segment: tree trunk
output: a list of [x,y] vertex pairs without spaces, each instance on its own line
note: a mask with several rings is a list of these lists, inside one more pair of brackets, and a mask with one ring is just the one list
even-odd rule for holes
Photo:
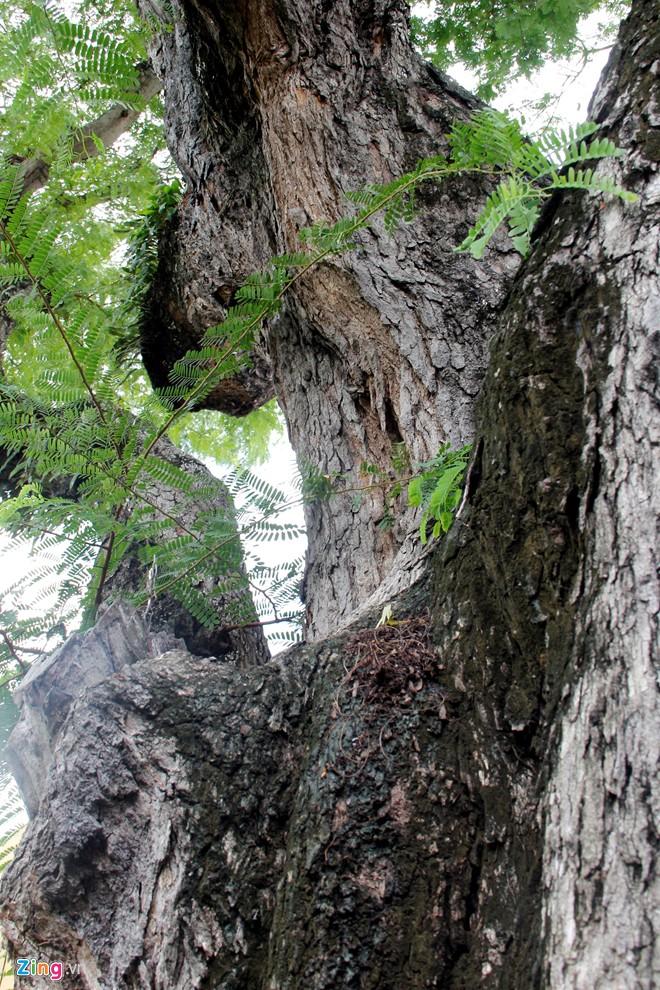
[[[426,456],[441,439],[475,437],[475,455],[460,516],[445,542],[419,565],[425,576],[390,601],[397,625],[375,628],[378,612],[363,605],[392,568],[407,525],[391,537],[373,536],[377,505],[354,517],[331,503],[311,514],[309,579],[314,637],[339,627],[357,605],[364,609],[351,630],[295,647],[277,661],[245,670],[175,648],[155,657],[142,642],[140,618],[117,606],[113,669],[72,697],[42,743],[54,751],[39,806],[3,886],[2,918],[14,953],[78,963],[71,987],[243,990],[472,990],[477,987],[652,990],[660,975],[655,934],[658,707],[652,662],[658,609],[653,553],[658,479],[653,454],[657,424],[653,372],[658,322],[658,8],[640,0],[626,22],[590,111],[627,152],[622,162],[599,165],[641,195],[633,208],[572,194],[552,201],[539,226],[532,256],[516,277],[495,325],[493,315],[513,263],[502,242],[484,269],[450,254],[480,192],[465,185],[432,192],[426,213],[391,242],[380,229],[365,237],[364,251],[329,266],[303,286],[267,334],[256,376],[232,386],[244,405],[257,401],[268,361],[300,455],[324,467],[352,470],[363,457],[384,465],[394,439],[402,438],[414,458]],[[424,152],[468,102],[416,61],[406,42],[399,3],[307,4],[288,3],[188,8],[162,40],[171,140],[192,185],[167,240],[161,271],[162,306],[151,327],[172,350],[165,365],[219,315],[240,277],[293,237],[297,208],[313,219],[339,213],[338,193]],[[484,378],[476,413],[467,401]],[[449,370],[461,346],[465,368]],[[446,242],[431,236],[440,223]]]
[[[188,191],[161,248],[161,262],[153,293],[153,312],[143,338],[143,356],[155,384],[164,385],[172,365],[223,312],[242,280],[276,253],[299,250],[299,230],[318,221],[336,221],[349,210],[345,194],[371,183],[383,183],[413,167],[420,158],[446,150],[445,136],[455,118],[468,116],[478,102],[418,58],[410,44],[405,0],[342,0],[329,7],[325,2],[232,0],[228,3],[175,5],[173,28],[162,35],[151,56],[165,82],[166,124],[171,148],[188,181]],[[518,262],[509,244],[500,243],[484,264],[454,253],[476,213],[483,187],[466,179],[424,191],[419,218],[392,237],[379,222],[360,237],[360,249],[321,267],[299,285],[257,349],[251,372],[223,384],[208,398],[211,405],[231,413],[244,411],[271,397],[273,380],[299,461],[326,474],[340,472],[356,483],[362,462],[390,468],[394,444],[403,443],[412,462],[427,460],[447,440],[457,445],[472,439],[474,400],[484,373],[487,345],[504,289]],[[306,508],[309,549],[306,593],[308,637],[321,638],[346,621],[388,574],[409,530],[409,516],[388,532],[372,525],[384,512],[382,495],[356,509],[352,497]],[[419,571],[398,565],[402,588]]]

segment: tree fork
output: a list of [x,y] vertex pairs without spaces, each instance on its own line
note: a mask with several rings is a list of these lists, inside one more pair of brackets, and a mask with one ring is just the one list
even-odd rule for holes
[[[350,209],[344,195],[370,182],[383,183],[413,167],[419,159],[446,149],[445,135],[456,117],[465,118],[480,104],[421,60],[413,51],[407,31],[407,4],[399,0],[335,3],[329,19],[322,3],[283,2],[176,5],[172,29],[155,41],[151,60],[164,81],[167,138],[189,185],[181,205],[163,238],[149,315],[143,329],[142,353],[154,385],[164,385],[173,363],[198,342],[205,329],[222,318],[243,278],[266,265],[273,254],[297,250],[300,229],[319,221],[336,221]],[[428,460],[446,440],[460,446],[473,436],[473,404],[484,372],[487,345],[504,291],[520,259],[501,239],[484,265],[454,252],[487,189],[487,179],[462,178],[422,191],[419,217],[391,236],[380,221],[359,236],[359,249],[324,264],[287,295],[282,312],[254,347],[252,370],[220,384],[207,399],[209,406],[239,414],[270,398],[275,387],[299,461],[329,475],[337,471],[357,479],[363,461],[389,469],[395,445],[403,443],[412,462]],[[409,557],[411,517],[404,512],[389,532],[372,526],[384,513],[383,499],[376,497],[357,508],[351,503],[306,506],[309,550],[306,582],[307,636],[320,637],[348,620],[388,575],[401,546]],[[409,560],[397,569],[402,589],[420,570]]]
[[[419,676],[419,631],[406,643],[407,623],[390,632],[348,633],[294,648],[275,663],[243,671],[175,649],[154,656],[128,612],[114,617],[122,630],[109,673],[61,706],[53,704],[43,740],[56,739],[38,810],[3,885],[2,921],[14,952],[80,961],[79,987],[221,988],[225,990],[413,990],[653,988],[659,967],[652,911],[658,895],[654,816],[657,812],[658,700],[653,667],[658,604],[653,540],[658,483],[653,430],[658,407],[652,372],[657,349],[658,190],[658,4],[640,0],[625,23],[590,112],[627,154],[621,162],[600,164],[641,196],[637,207],[567,195],[554,199],[543,218],[531,257],[519,273],[498,322],[474,426],[477,453],[466,502],[448,538],[433,554],[430,575],[391,601],[395,619],[430,615],[438,667]],[[351,677],[360,641],[378,636],[410,679],[399,693]],[[342,267],[322,283],[343,286],[353,305],[352,280]],[[308,344],[321,366],[328,341],[314,335]],[[360,625],[373,631],[378,611],[364,613]],[[304,55],[308,36],[304,24],[295,32]],[[338,434],[323,427],[328,450]],[[183,45],[186,37],[175,27],[172,44]]]

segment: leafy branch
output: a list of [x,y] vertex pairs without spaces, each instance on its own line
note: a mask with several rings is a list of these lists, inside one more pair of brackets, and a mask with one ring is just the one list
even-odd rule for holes
[[428,541],[428,526],[432,523],[431,538],[437,538],[448,531],[453,521],[454,514],[460,502],[464,478],[472,445],[464,446],[458,450],[452,450],[448,444],[441,447],[436,456],[430,461],[419,466],[419,472],[408,482],[408,501],[411,506],[422,509],[419,532],[421,542],[424,546]]
[[[190,351],[173,367],[170,386],[158,392],[152,407],[167,410],[158,425],[117,408],[118,380],[112,356],[113,340],[102,305],[85,293],[77,281],[76,270],[58,255],[58,233],[43,210],[30,211],[13,173],[0,184],[0,278],[14,283],[27,279],[60,338],[72,369],[45,370],[39,384],[47,399],[37,400],[6,384],[0,411],[0,441],[45,475],[76,477],[77,500],[34,498],[22,501],[19,514],[26,525],[67,535],[83,515],[88,520],[84,540],[77,534],[66,557],[76,576],[68,587],[76,588],[82,560],[88,559],[91,544],[101,545],[89,591],[95,609],[102,600],[107,583],[130,548],[141,547],[142,561],[156,577],[137,600],[144,606],[154,594],[176,593],[193,615],[209,625],[216,624],[213,597],[248,593],[254,582],[241,571],[238,537],[251,534],[270,539],[297,534],[297,528],[273,522],[272,517],[291,505],[274,489],[261,488],[248,473],[236,476],[234,486],[262,516],[238,526],[231,510],[212,512],[204,507],[207,496],[185,473],[155,453],[160,442],[184,414],[198,407],[211,389],[241,366],[264,320],[276,317],[287,294],[325,260],[355,247],[357,234],[381,214],[387,230],[415,217],[415,193],[422,184],[468,174],[482,174],[497,183],[471,231],[457,250],[480,257],[499,226],[506,222],[516,250],[526,254],[543,202],[556,190],[572,189],[613,195],[630,202],[636,197],[583,165],[620,154],[611,141],[595,137],[596,124],[586,124],[567,132],[551,132],[532,142],[504,115],[486,110],[467,122],[457,123],[448,138],[449,153],[422,160],[414,170],[385,185],[368,187],[350,196],[358,211],[332,225],[317,224],[303,234],[300,252],[275,257],[266,271],[248,277],[222,323],[207,330],[199,349]],[[468,452],[442,450],[436,459],[390,485],[380,476],[371,485],[337,488],[332,482],[325,487],[335,494],[387,488],[390,508],[407,483],[409,503],[422,509],[421,542],[447,531],[456,506]],[[177,493],[182,510],[170,511],[149,493],[153,480]],[[285,572],[273,576],[286,603],[293,577]],[[192,585],[207,575],[211,580],[211,603]],[[176,206],[179,191],[174,188],[160,219],[167,218]],[[145,268],[143,288],[153,268]],[[315,498],[322,494],[323,485],[318,481]]]
[[[84,369],[76,354],[71,341],[50,300],[49,294],[45,290],[43,281],[35,274],[36,267],[31,266],[23,254],[7,223],[0,219],[0,234],[11,248],[13,256],[21,267],[41,298],[45,308],[59,333],[80,378],[103,424],[107,425],[105,414],[88,379]],[[44,268],[47,258],[40,256],[39,261],[39,268]],[[2,204],[0,192],[0,212],[4,212],[7,204]]]
[[[230,310],[226,319],[206,332],[199,349],[190,351],[175,364],[170,376],[171,386],[158,392],[159,399],[173,409],[146,445],[143,459],[183,413],[197,407],[221,379],[236,371],[236,354],[248,349],[265,320],[276,316],[286,295],[307,275],[329,257],[355,247],[354,237],[381,213],[390,232],[399,223],[415,216],[415,192],[423,183],[444,181],[453,176],[477,173],[499,179],[470,232],[456,250],[480,259],[499,226],[507,221],[514,246],[523,256],[529,252],[532,233],[543,204],[555,191],[571,188],[618,197],[625,202],[634,202],[638,197],[588,168],[584,169],[575,166],[622,154],[612,141],[604,138],[585,141],[599,129],[592,121],[566,131],[546,131],[537,141],[525,137],[517,123],[501,113],[485,109],[468,121],[455,123],[449,136],[450,156],[437,155],[420,161],[414,170],[385,185],[367,187],[348,196],[360,208],[354,217],[344,217],[333,225],[318,224],[300,234],[305,251],[273,258],[269,270],[250,276],[235,295],[238,301]],[[567,175],[560,172],[563,165],[570,166]]]

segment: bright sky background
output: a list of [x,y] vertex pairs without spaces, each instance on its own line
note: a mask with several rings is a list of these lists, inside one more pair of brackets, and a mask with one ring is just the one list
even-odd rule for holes
[[[528,130],[534,132],[539,129],[553,117],[560,127],[583,122],[586,118],[587,107],[601,72],[607,61],[610,50],[603,50],[592,55],[588,64],[583,66],[581,58],[549,62],[528,79],[522,78],[510,85],[504,94],[493,101],[493,107],[512,113],[517,116],[525,116]],[[604,44],[599,29],[599,23],[603,21],[605,15],[596,11],[580,22],[579,37],[588,48],[597,48]],[[456,63],[448,73],[468,91],[475,91],[477,84],[476,74]],[[545,113],[530,112],[525,106],[531,102],[539,100],[547,92],[559,98]],[[430,8],[427,3],[417,3],[411,8],[414,14],[421,17],[428,15]]]

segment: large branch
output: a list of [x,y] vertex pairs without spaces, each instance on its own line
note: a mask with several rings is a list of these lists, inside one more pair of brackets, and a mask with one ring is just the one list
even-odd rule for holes
[[[624,160],[600,166],[640,193],[638,207],[558,195],[500,319],[476,422],[478,456],[462,514],[434,563],[433,587],[420,584],[392,603],[397,625],[374,630],[375,612],[360,632],[293,649],[283,662],[244,672],[175,650],[156,657],[135,615],[118,608],[83,642],[76,642],[24,695],[25,721],[13,744],[46,753],[35,794],[42,802],[3,884],[2,919],[14,953],[80,962],[74,990],[176,990],[281,988],[287,990],[546,988],[634,988],[649,990],[657,984],[657,941],[652,912],[657,902],[657,697],[652,652],[657,611],[653,496],[660,489],[652,428],[658,418],[653,376],[657,332],[658,134],[651,112],[657,100],[657,4],[638,0],[592,109],[604,131],[627,150]],[[39,711],[41,735],[28,733],[30,709]],[[436,651],[424,620],[430,608]]]
[[[318,221],[335,221],[350,210],[345,194],[370,182],[382,183],[411,169],[421,158],[446,150],[446,134],[455,118],[467,118],[479,103],[420,59],[411,46],[405,0],[342,0],[332,5],[331,24],[322,0],[298,0],[234,3],[221,4],[181,3],[173,30],[155,41],[151,58],[164,81],[165,127],[171,152],[188,179],[189,190],[162,241],[159,266],[142,335],[142,358],[155,385],[166,385],[172,364],[199,341],[204,329],[222,319],[239,283],[251,272],[263,268],[274,253],[299,250],[299,229]],[[450,187],[423,190],[418,217],[391,236],[379,221],[360,237],[360,249],[325,264],[302,280],[256,349],[249,373],[225,382],[207,397],[208,405],[236,414],[271,397],[273,381],[298,457],[324,474],[347,471],[355,481],[363,461],[389,470],[396,446],[403,443],[412,462],[432,458],[442,443],[464,444],[473,434],[473,402],[482,379],[497,310],[519,258],[501,239],[483,263],[455,252],[485,195],[485,183],[453,180]],[[352,499],[306,508],[310,550],[307,580],[308,634],[322,636],[362,605],[388,575],[413,523],[402,512],[392,529],[375,526],[386,510],[378,496],[355,508]],[[416,569],[400,567],[403,576]]]
[[[80,129],[73,143],[72,155],[73,161],[80,162],[97,156],[100,152],[98,140],[105,149],[111,147],[132,125],[142,113],[142,108],[129,107],[122,103],[117,103],[96,119]],[[50,163],[40,158],[23,159],[21,166],[24,193],[33,193],[47,184],[50,172]],[[149,64],[139,67],[139,83],[136,89],[136,102],[143,105],[149,102],[162,88],[162,83]]]

